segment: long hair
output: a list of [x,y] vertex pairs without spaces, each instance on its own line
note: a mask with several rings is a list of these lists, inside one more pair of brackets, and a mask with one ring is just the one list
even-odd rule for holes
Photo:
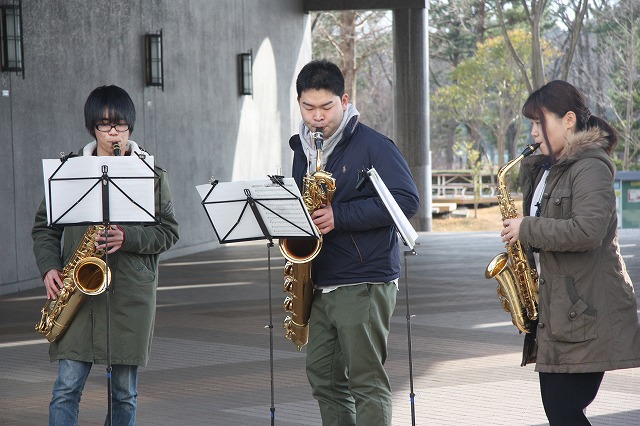
[[605,150],[610,155],[618,144],[617,132],[602,118],[592,115],[585,102],[583,95],[570,83],[560,80],[554,80],[541,87],[529,95],[522,108],[522,114],[529,119],[540,121],[545,143],[550,153],[550,162],[555,163],[556,159],[549,144],[546,129],[544,110],[560,118],[564,117],[568,111],[573,111],[576,116],[576,131],[583,131],[595,127],[599,128],[605,132],[608,143]]

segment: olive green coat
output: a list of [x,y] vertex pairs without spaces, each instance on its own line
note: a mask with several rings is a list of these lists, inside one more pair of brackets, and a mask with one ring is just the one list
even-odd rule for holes
[[[109,294],[111,364],[119,364],[145,366],[148,362],[154,327],[156,307],[156,293],[158,281],[158,255],[167,250],[178,241],[178,227],[173,208],[167,173],[159,167],[154,167],[159,176],[155,183],[156,203],[156,214],[160,220],[160,224],[120,225],[125,234],[125,242],[118,251],[107,256],[112,275],[113,294]],[[88,296],[82,304],[66,332],[58,341],[51,343],[49,350],[50,360],[66,359],[107,364],[107,315],[106,292],[93,296]],[[36,262],[43,277],[51,269],[61,270],[73,254],[86,229],[86,226],[48,226],[44,200],[37,212],[32,233]]]
[[[576,133],[567,142],[564,156],[551,168],[542,197],[540,217],[525,216],[520,225],[520,242],[540,249],[539,312],[536,371],[555,373],[573,373],[596,372],[640,366],[640,333],[634,289],[619,250],[617,227],[616,199],[613,187],[615,167],[603,147],[607,146],[603,134],[598,128]],[[532,156],[523,161],[521,172],[524,200],[524,212],[528,215],[534,190],[542,175],[542,156]]]

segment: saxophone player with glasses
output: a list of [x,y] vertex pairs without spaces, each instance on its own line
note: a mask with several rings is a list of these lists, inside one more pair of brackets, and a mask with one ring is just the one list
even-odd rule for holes
[[[145,366],[148,361],[155,319],[155,304],[158,279],[158,256],[178,241],[178,230],[166,171],[156,166],[155,171],[160,177],[155,184],[156,214],[160,216],[160,224],[111,225],[107,231],[101,226],[48,226],[45,201],[41,203],[36,215],[32,233],[36,263],[42,275],[48,299],[43,311],[43,318],[35,330],[44,334],[50,342],[49,354],[51,362],[58,361],[58,374],[49,408],[49,425],[77,425],[81,395],[93,364],[108,364],[105,290],[76,302],[80,286],[69,269],[78,269],[88,253],[94,256],[108,255],[111,283],[115,290],[110,296],[111,375],[113,408],[111,420],[108,415],[106,425],[111,421],[116,425],[134,425],[137,401],[138,366]],[[136,116],[134,104],[127,92],[118,86],[99,86],[89,95],[84,106],[85,126],[94,140],[83,147],[78,154],[84,156],[134,155],[141,152],[140,147],[129,138],[133,130]],[[66,321],[62,330],[51,330],[51,324],[56,324],[65,313],[63,309],[74,309],[74,315]],[[61,317],[47,318],[50,314],[59,312]],[[92,259],[94,264],[102,260]]]
[[541,155],[530,155],[522,161],[520,172],[525,216],[503,220],[502,241],[512,246],[518,242],[529,249],[529,257],[538,274],[538,323],[525,338],[523,365],[530,361],[536,363],[544,409],[551,426],[591,425],[585,414],[587,406],[596,398],[605,371],[636,367],[640,366],[640,327],[633,285],[627,272],[618,243],[616,201],[613,185],[615,166],[610,157],[617,143],[617,133],[606,121],[591,114],[581,93],[569,83],[557,80],[544,85],[529,96],[522,109],[523,115],[532,121],[531,136],[540,146]]
[[[339,426],[354,425],[366,426],[391,425],[392,395],[388,377],[384,368],[391,317],[396,303],[397,281],[400,274],[400,248],[393,220],[371,184],[360,190],[356,188],[360,170],[375,167],[407,218],[413,216],[419,207],[418,191],[405,159],[392,141],[359,121],[359,114],[345,92],[343,75],[337,65],[325,60],[308,62],[299,72],[296,82],[297,98],[302,118],[299,134],[292,136],[289,143],[294,153],[292,173],[302,193],[305,179],[319,168],[335,180],[335,188],[330,199],[310,214],[323,238],[322,249],[312,261],[311,275],[315,290],[311,306],[306,362],[307,375],[314,398],[318,401],[323,425]],[[323,137],[322,149],[318,149],[314,138],[319,132]],[[316,167],[317,156],[321,156],[320,165]]]

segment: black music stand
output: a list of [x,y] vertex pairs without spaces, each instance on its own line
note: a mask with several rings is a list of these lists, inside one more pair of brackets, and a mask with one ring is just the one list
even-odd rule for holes
[[415,410],[415,397],[413,381],[412,345],[411,332],[411,318],[409,301],[407,255],[417,255],[415,248],[418,235],[404,214],[375,169],[373,167],[365,171],[360,171],[360,178],[356,188],[359,190],[370,181],[393,219],[400,238],[409,249],[403,251],[404,257],[405,286],[406,314],[408,341],[408,352],[410,391],[410,404],[411,410],[412,426],[416,425]]
[[269,176],[269,179],[221,183],[212,179],[210,183],[196,187],[202,199],[202,204],[218,239],[220,244],[267,239],[268,269],[269,323],[265,328],[269,328],[270,338],[271,405],[270,409],[271,425],[275,422],[273,355],[273,331],[271,281],[271,258],[270,249],[273,245],[272,239],[321,238],[303,202],[298,188],[293,178],[285,178],[281,176]]
[[[160,178],[154,169],[154,157],[136,153],[135,155],[123,157],[99,156],[63,156],[58,160],[43,160],[43,172],[45,183],[45,196],[48,225],[103,225],[107,231],[111,223],[128,224],[137,224],[143,222],[159,223],[159,217],[154,216],[155,210],[155,181]],[[105,255],[107,290],[106,288],[107,360],[107,411],[108,424],[112,425],[112,403],[110,321],[110,296],[115,290],[115,286],[109,284],[109,262],[107,250]],[[108,244],[108,230],[105,236]]]

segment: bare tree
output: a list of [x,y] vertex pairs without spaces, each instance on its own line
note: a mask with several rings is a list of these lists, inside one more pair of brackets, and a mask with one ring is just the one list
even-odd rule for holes
[[[321,12],[316,15],[312,26],[313,40],[313,53],[316,58],[324,57],[335,61],[341,69],[345,77],[345,91],[349,94],[351,103],[356,105],[358,101],[358,83],[360,79],[366,80],[371,73],[360,73],[361,68],[374,66],[383,68],[382,75],[391,76],[392,58],[384,53],[391,51],[392,47],[391,32],[392,34],[391,20],[387,11],[357,11],[349,10],[339,12]],[[385,78],[387,82],[392,83],[391,78]],[[388,62],[381,62],[381,58]]]
[[640,131],[637,124],[640,119],[640,83],[638,83],[638,73],[640,66],[639,50],[640,46],[638,35],[640,31],[640,5],[634,0],[621,0],[612,5],[602,2],[596,14],[600,24],[596,28],[598,36],[598,46],[595,51],[605,69],[608,81],[607,85],[610,89],[603,93],[601,100],[606,111],[613,116],[613,125],[617,128],[622,144],[622,158],[621,162],[623,171],[629,169],[640,152]]
[[[517,64],[529,92],[533,91],[545,84],[545,67],[541,45],[541,28],[544,18],[550,4],[550,0],[521,0],[517,2],[510,2],[520,4],[524,12],[532,36],[530,66],[528,70],[525,65],[526,61],[521,58],[513,47],[508,32],[508,24],[505,18],[504,5],[508,1],[502,0],[494,0],[493,2],[501,31],[507,45]],[[586,12],[589,0],[571,0],[567,2],[557,2],[551,3],[555,6],[554,17],[568,29],[562,33],[568,48],[563,58],[561,78],[566,80],[567,78]],[[569,16],[567,10],[571,11],[573,16]]]
[[[519,113],[526,91],[521,74],[501,36],[488,38],[485,42],[479,44],[475,55],[459,64],[454,73],[455,84],[439,89],[433,97],[433,103],[457,118],[467,129],[467,133],[479,137],[473,141],[486,140],[495,140],[497,148],[497,164],[502,165],[505,160],[505,154],[507,146],[510,152],[515,151],[515,144],[519,135],[519,130],[515,133],[512,141],[508,141],[509,130],[513,125],[517,130],[520,119]],[[518,53],[522,54],[530,47],[530,37],[524,30],[510,30],[509,37]],[[545,49],[547,57],[555,51],[551,48]]]
[[[441,88],[456,83],[454,75],[456,69],[460,63],[474,54],[478,43],[484,42],[487,22],[485,0],[464,0],[450,1],[430,0],[430,21],[430,59],[429,64],[430,88],[433,94]],[[431,149],[434,154],[433,163],[436,168],[452,169],[454,164],[456,135],[458,128],[459,118],[452,114],[447,108],[443,109],[437,103],[431,105],[432,111],[431,128]],[[476,130],[478,126],[469,118],[467,128],[470,138],[478,145],[482,137]]]

